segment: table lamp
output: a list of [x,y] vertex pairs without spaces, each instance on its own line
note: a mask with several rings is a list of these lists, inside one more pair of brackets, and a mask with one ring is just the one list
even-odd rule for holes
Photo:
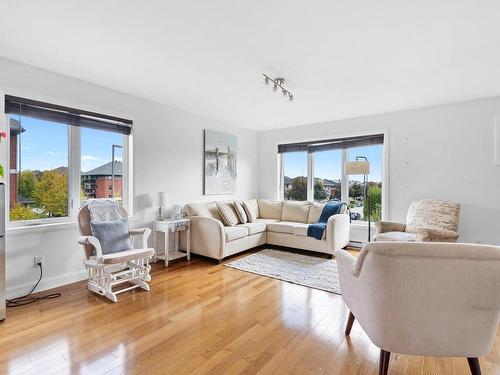
[[162,217],[164,208],[168,205],[168,197],[166,193],[167,192],[158,192],[156,193],[157,199],[157,204],[159,207],[159,215],[158,220],[163,220],[163,218]]

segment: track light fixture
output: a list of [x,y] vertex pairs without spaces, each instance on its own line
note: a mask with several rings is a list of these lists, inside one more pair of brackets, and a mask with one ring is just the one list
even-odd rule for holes
[[293,94],[290,92],[284,87],[285,79],[280,77],[273,79],[268,76],[265,74],[263,74],[264,78],[265,85],[269,85],[270,82],[272,82],[274,91],[277,91],[278,87],[281,89],[283,95],[286,96],[288,95],[289,100],[292,101],[293,99]]

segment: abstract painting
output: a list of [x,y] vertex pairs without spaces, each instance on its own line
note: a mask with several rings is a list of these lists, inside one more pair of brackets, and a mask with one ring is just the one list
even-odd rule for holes
[[204,130],[204,195],[225,194],[232,194],[236,193],[237,181],[237,139],[234,135],[208,130]]

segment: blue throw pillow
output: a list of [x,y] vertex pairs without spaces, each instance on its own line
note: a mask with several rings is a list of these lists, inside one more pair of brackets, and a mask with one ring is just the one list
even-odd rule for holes
[[128,218],[122,218],[117,220],[97,223],[90,222],[93,237],[94,235],[100,242],[103,254],[107,254],[119,252],[132,249],[131,241],[129,236],[128,223]]

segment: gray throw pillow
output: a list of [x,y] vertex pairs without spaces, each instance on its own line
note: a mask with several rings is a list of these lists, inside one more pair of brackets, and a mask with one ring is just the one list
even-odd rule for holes
[[90,222],[92,235],[98,239],[101,245],[103,255],[119,252],[132,249],[132,246],[129,234],[128,223],[128,218],[122,218],[117,220],[97,223]]

